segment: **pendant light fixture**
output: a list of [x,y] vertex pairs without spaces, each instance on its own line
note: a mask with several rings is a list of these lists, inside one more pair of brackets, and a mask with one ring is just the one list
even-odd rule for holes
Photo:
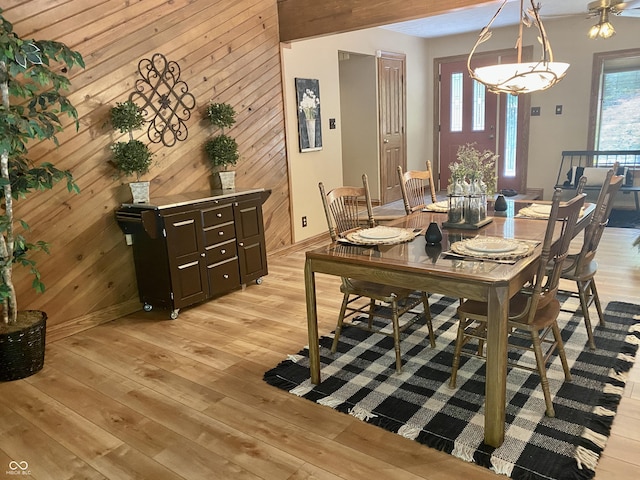
[[609,8],[602,8],[600,11],[599,20],[597,24],[591,27],[588,33],[588,37],[591,39],[596,39],[599,37],[605,39],[612,37],[616,33],[614,27],[609,21]]
[[[543,25],[538,14],[539,6],[534,5],[534,0],[531,0],[531,9],[524,11],[524,0],[520,0],[520,12],[519,31],[516,45],[517,51],[517,63],[499,64],[475,68],[471,68],[472,58],[478,46],[489,39],[492,34],[490,28],[508,0],[504,1],[487,25],[482,30],[476,43],[470,53],[467,62],[468,71],[471,77],[486,86],[488,90],[496,94],[507,93],[515,95],[549,89],[563,78],[569,66],[569,63],[554,62],[552,50]],[[535,25],[539,33],[538,39],[542,48],[542,55],[540,60],[536,62],[522,62],[522,41],[524,25],[528,27]]]

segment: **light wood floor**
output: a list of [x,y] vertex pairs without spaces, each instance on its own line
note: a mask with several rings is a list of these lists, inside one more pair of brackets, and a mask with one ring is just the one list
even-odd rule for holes
[[[263,282],[194,308],[183,310],[176,321],[168,320],[167,312],[138,313],[66,338],[48,341],[45,369],[30,378],[0,385],[0,478],[9,478],[9,462],[27,462],[31,479],[75,479],[292,479],[495,479],[504,478],[470,464],[281,391],[262,382],[263,373],[291,353],[296,353],[307,341],[302,267],[304,250],[270,257],[269,272]],[[597,480],[636,478],[640,477],[640,366],[633,370],[606,449],[597,470]],[[639,230],[607,228],[599,252],[598,280],[602,299],[640,302],[640,253],[630,247]],[[318,275],[320,332],[332,331],[340,300],[337,279]]]

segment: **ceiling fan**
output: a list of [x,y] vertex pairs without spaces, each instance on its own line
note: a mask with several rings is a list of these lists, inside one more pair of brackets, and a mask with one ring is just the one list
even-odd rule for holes
[[609,38],[615,34],[615,30],[609,19],[609,15],[614,15],[635,16],[640,17],[640,0],[597,0],[588,4],[588,11],[590,16],[594,17],[598,17],[598,23],[590,28],[588,35],[590,39],[603,38]]

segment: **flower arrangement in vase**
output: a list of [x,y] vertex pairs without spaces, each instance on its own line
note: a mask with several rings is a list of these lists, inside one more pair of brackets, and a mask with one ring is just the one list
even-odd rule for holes
[[298,106],[299,111],[304,114],[309,144],[309,148],[315,148],[316,144],[316,120],[320,103],[319,99],[311,89],[306,89],[302,96]]
[[450,164],[449,167],[451,172],[448,190],[449,198],[449,212],[448,223],[454,224],[463,222],[468,224],[477,225],[486,220],[486,195],[495,193],[496,185],[496,163],[498,155],[488,150],[482,152],[477,149],[473,143],[459,146],[457,154],[457,161]]

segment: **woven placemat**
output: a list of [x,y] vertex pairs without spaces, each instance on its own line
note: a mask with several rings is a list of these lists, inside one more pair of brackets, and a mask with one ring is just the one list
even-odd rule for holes
[[384,226],[377,226],[372,228],[355,230],[344,234],[347,242],[359,245],[392,245],[406,242],[412,240],[416,235],[416,230]]
[[[461,240],[451,245],[451,250],[455,253],[469,257],[484,259],[503,260],[517,260],[531,255],[539,242],[535,242],[515,239],[507,239],[499,237],[476,237],[469,239]],[[493,242],[497,245],[504,245],[504,251],[492,251],[488,248],[486,251],[482,251],[477,248],[472,248],[482,242],[486,244]]]

